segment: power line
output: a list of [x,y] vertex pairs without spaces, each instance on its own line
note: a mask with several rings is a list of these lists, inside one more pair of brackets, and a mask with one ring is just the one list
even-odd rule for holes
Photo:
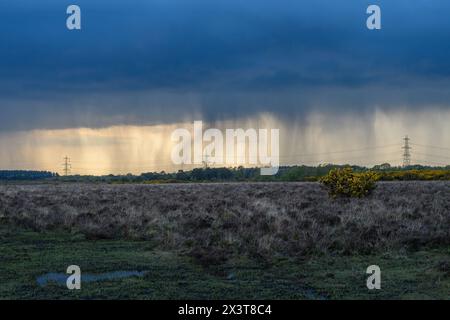
[[423,147],[428,148],[433,148],[437,149],[446,150],[450,151],[450,148],[435,146],[431,145],[419,144],[414,143],[410,143],[411,145]]
[[[325,152],[281,155],[278,157],[285,160],[279,165],[292,165],[312,163],[331,163],[344,162],[348,163],[354,160],[356,164],[361,164],[367,161],[372,163],[378,159],[387,162],[396,162],[401,159],[393,160],[385,160],[380,158],[388,156],[394,153],[378,152],[379,151],[365,152],[364,151],[380,149],[388,149],[392,147],[398,147],[402,146],[403,152],[403,166],[409,166],[413,161],[431,163],[445,165],[445,164],[432,161],[440,159],[450,159],[450,156],[427,153],[414,152],[414,156],[423,156],[423,161],[411,156],[411,145],[426,148],[430,148],[444,150],[450,150],[450,148],[412,143],[409,137],[405,135],[403,143],[369,146],[344,150],[333,150]],[[116,159],[110,163],[101,164],[97,162],[78,160],[72,161],[67,155],[62,163],[64,175],[71,175],[72,167],[71,161],[77,163],[77,169],[85,171],[94,171],[109,170],[114,171],[118,170],[123,171],[129,170],[134,171],[141,170],[164,169],[162,168],[171,169],[174,167],[169,158],[163,157],[157,157],[146,161],[142,160],[134,161],[116,161]],[[211,162],[210,155],[204,155],[202,163],[204,167],[215,166],[215,164]],[[24,160],[13,163],[17,166],[19,163],[42,164],[41,162],[33,160]],[[249,160],[256,157],[245,154],[243,157]],[[193,168],[197,164],[191,164],[186,167]],[[235,160],[242,157],[238,155],[235,155]],[[336,154],[343,154],[340,156],[332,156]]]
[[343,150],[337,151],[333,151],[317,153],[303,154],[294,154],[286,157],[301,156],[316,156],[332,154],[345,153],[360,152],[370,150],[385,148],[393,147],[397,147],[401,145],[402,144],[397,143],[396,144],[384,145],[369,147],[364,147],[356,149]]
[[450,159],[450,156],[439,155],[431,154],[419,153],[415,152],[414,154],[425,156],[425,157],[440,158]]
[[[398,144],[384,145],[376,146],[357,149],[344,150],[324,152],[317,153],[301,154],[297,154],[281,155],[278,157],[282,158],[305,157],[309,157],[325,155],[334,154],[359,152],[376,149],[401,146],[403,144],[397,143]],[[132,164],[133,167],[149,167],[147,160],[133,161],[126,161],[128,160],[120,161],[115,161],[113,162],[118,168],[119,164],[128,165]],[[166,158],[161,157],[157,158],[153,158],[153,160],[158,160],[158,162],[152,162],[152,166],[162,165],[161,166],[168,164],[167,163],[169,156]],[[73,160],[69,159],[71,163],[92,164],[98,164],[98,161],[93,161]],[[33,164],[37,162],[34,159],[29,161],[23,161],[13,162],[16,164]],[[45,163],[50,166],[54,164],[53,162],[39,162],[40,164]],[[242,156],[245,157],[252,158],[254,157],[248,156]],[[240,158],[237,154],[235,158]]]
[[[300,154],[280,155],[279,158],[282,159],[290,158],[307,157],[313,157],[325,155],[339,154],[344,153],[348,153],[361,152],[371,150],[387,148],[392,147],[398,147],[403,145],[399,143],[396,144],[386,145],[375,146],[356,149],[345,150],[335,151],[324,152],[318,153]],[[242,156],[235,155],[235,158],[241,159],[244,158],[250,158],[248,159],[258,158],[259,156],[242,155]],[[370,157],[366,155],[365,155],[363,157]],[[356,156],[360,158],[361,158],[361,156]],[[397,152],[394,154],[398,154]],[[353,157],[355,156],[350,156]]]

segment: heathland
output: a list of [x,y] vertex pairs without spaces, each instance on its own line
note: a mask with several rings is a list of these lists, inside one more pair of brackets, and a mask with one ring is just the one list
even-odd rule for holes
[[[372,194],[364,198],[331,198],[319,183],[232,183],[143,185],[139,184],[91,184],[53,183],[29,185],[21,184],[7,184],[0,186],[0,298],[136,298],[140,299],[177,298],[203,299],[208,298],[265,299],[410,298],[446,298],[450,288],[450,181],[404,181],[400,182],[380,182]],[[145,276],[86,283],[80,291],[70,291],[56,282],[41,286],[37,282],[38,277],[50,273],[64,273],[67,265],[80,265],[83,273],[96,274],[126,270],[143,272]],[[366,267],[378,264],[382,271],[382,290],[369,291],[366,286]]]

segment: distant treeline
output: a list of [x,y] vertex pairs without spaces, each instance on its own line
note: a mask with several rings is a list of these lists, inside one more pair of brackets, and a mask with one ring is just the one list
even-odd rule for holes
[[242,167],[234,168],[199,168],[188,171],[180,171],[172,173],[160,172],[151,172],[138,175],[129,174],[125,175],[89,176],[74,175],[72,176],[60,176],[56,173],[44,171],[0,171],[0,181],[15,181],[13,180],[26,181],[45,180],[52,181],[75,182],[130,183],[149,183],[206,182],[273,181],[316,181],[321,177],[325,176],[331,169],[338,168],[350,167],[356,172],[376,171],[380,174],[381,180],[450,180],[450,166],[445,167],[411,166],[406,168],[400,167],[392,167],[388,164],[383,164],[370,168],[358,166],[326,164],[328,165],[310,166],[290,166],[280,167],[279,172],[273,176],[262,176],[260,173],[260,168],[246,168]]
[[[139,175],[128,174],[124,175],[92,176],[78,176],[60,177],[59,180],[70,182],[96,182],[119,183],[149,183],[204,182],[223,182],[268,181],[315,181],[320,177],[328,173],[332,168],[340,167],[342,166],[329,165],[325,166],[311,167],[306,166],[286,167],[280,167],[279,172],[273,176],[261,176],[261,168],[246,168],[242,167],[234,168],[198,168],[188,171],[180,171],[171,173],[161,172],[150,172]],[[356,171],[363,171],[368,169],[356,166],[351,167]]]
[[358,166],[344,165],[331,165],[307,166],[298,166],[280,167],[279,172],[273,176],[261,176],[259,168],[246,168],[242,167],[234,168],[199,168],[188,171],[179,171],[174,173],[158,172],[152,172],[135,175],[130,174],[126,175],[90,176],[78,176],[60,177],[56,179],[69,182],[95,182],[118,183],[166,183],[207,182],[235,182],[280,181],[316,181],[321,177],[325,176],[331,169],[338,168],[350,167],[356,172],[376,171],[380,174],[381,180],[450,180],[450,166],[445,167],[411,166],[407,168],[399,167],[392,167],[388,164],[383,164],[370,168]]
[[12,170],[0,170],[0,180],[27,180],[25,181],[40,180],[44,179],[55,178],[59,176],[57,175],[59,174],[45,171],[34,171]]

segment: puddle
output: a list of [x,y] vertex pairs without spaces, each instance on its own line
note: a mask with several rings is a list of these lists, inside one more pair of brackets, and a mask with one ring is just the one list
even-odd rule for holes
[[324,296],[322,295],[317,293],[314,289],[306,289],[304,292],[305,295],[307,299],[312,300],[329,300]]
[[[142,277],[148,272],[144,271],[141,272],[137,271],[116,271],[112,272],[98,274],[81,274],[81,283],[85,283],[102,281],[122,279],[126,278],[135,277]],[[39,286],[46,286],[47,284],[52,282],[61,285],[66,286],[66,281],[70,275],[62,273],[49,273],[39,276],[36,280]]]

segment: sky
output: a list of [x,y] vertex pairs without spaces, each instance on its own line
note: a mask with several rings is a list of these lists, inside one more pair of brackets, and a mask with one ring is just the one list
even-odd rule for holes
[[[445,0],[348,1],[326,0],[131,0],[127,1],[107,0],[2,0],[0,6],[0,168],[60,169],[61,158],[68,153],[80,173],[134,172],[171,168],[167,158],[171,129],[186,126],[196,119],[218,126],[273,126],[281,129],[281,153],[287,163],[353,162],[372,164],[385,161],[401,162],[401,147],[402,137],[407,134],[419,144],[443,148],[419,149],[424,156],[415,159],[424,162],[448,163],[450,136],[447,128],[450,118],[450,19],[450,2]],[[66,9],[72,3],[81,7],[82,30],[70,31],[66,28]],[[372,3],[381,7],[382,30],[366,29],[366,9]],[[335,151],[367,148],[373,153],[335,155]],[[376,146],[387,146],[381,154]],[[301,158],[303,154],[324,155]]]

